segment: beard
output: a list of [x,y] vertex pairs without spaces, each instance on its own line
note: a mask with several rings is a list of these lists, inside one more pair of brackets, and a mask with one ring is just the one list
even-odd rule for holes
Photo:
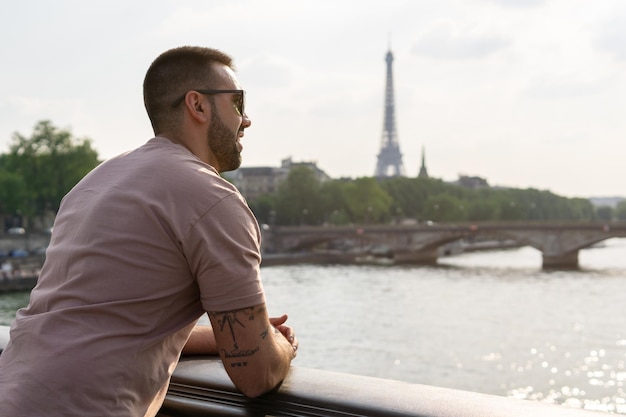
[[219,167],[219,172],[231,171],[240,167],[242,160],[240,152],[237,143],[238,135],[239,131],[231,132],[228,128],[217,115],[215,106],[212,112],[211,120],[207,135],[208,144],[210,149],[218,161]]

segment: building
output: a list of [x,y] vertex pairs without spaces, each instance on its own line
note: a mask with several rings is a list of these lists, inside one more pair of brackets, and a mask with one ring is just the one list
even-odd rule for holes
[[422,149],[421,166],[418,174],[418,178],[427,178],[429,177],[425,163],[425,150],[423,146]]
[[458,180],[453,184],[466,188],[470,189],[489,188],[489,185],[486,179],[476,176],[459,175]]
[[247,200],[253,200],[264,194],[273,194],[277,192],[281,183],[287,178],[291,169],[297,167],[306,167],[312,170],[315,174],[317,179],[321,182],[327,181],[331,178],[313,162],[295,162],[289,157],[281,161],[280,167],[241,167],[235,171],[224,173],[224,177],[233,183]]
[[377,163],[374,176],[377,178],[401,176],[404,176],[404,168],[397,133],[395,115],[394,86],[392,69],[393,55],[390,49],[385,58],[387,71],[386,78],[383,130],[380,147],[380,151],[377,157]]

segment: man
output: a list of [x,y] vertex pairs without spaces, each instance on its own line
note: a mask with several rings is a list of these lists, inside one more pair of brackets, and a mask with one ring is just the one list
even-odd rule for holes
[[[151,64],[144,81],[144,103],[156,136],[138,149],[101,164],[68,193],[61,205],[38,284],[32,292],[29,305],[17,313],[8,346],[0,357],[0,416],[154,416],[162,403],[170,377],[184,348],[185,353],[219,353],[229,377],[246,396],[255,397],[276,387],[285,378],[298,346],[292,327],[285,325],[286,316],[269,319],[259,274],[260,256],[260,235],[258,224],[238,191],[217,173],[240,167],[243,131],[252,124],[244,110],[244,94],[234,74],[231,58],[218,50],[196,47],[183,47],[166,51]],[[197,319],[207,311],[212,326],[194,327]]]

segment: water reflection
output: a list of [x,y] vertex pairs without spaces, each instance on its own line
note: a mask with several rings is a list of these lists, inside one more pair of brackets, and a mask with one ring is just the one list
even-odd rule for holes
[[[508,390],[507,395],[517,398],[548,402],[586,409],[626,414],[626,396],[624,390],[624,383],[626,379],[626,372],[623,352],[619,348],[608,351],[604,349],[593,350],[583,357],[578,357],[567,351],[560,357],[557,353],[556,347],[552,346],[548,356],[535,349],[531,350],[526,368],[516,370],[520,372],[539,370],[528,380],[540,381],[534,386],[520,386]],[[623,346],[623,340],[616,343],[617,347]]]
[[[300,340],[299,355],[294,365],[480,392],[616,413],[626,414],[626,325],[626,306],[622,295],[626,286],[626,240],[614,239],[603,248],[581,251],[579,271],[541,271],[541,253],[530,248],[487,253],[478,253],[440,259],[441,266],[421,267],[392,267],[329,265],[303,265],[262,267],[270,314],[288,313]],[[0,313],[27,304],[27,294],[12,300],[0,295]],[[12,320],[3,315],[0,320],[7,324]]]
[[323,266],[269,267],[263,269],[271,310],[289,312],[299,333],[302,349],[297,365],[481,392],[625,414],[624,371],[626,329],[623,321],[626,311],[621,295],[626,285],[626,245],[617,240],[605,248],[581,252],[581,269],[577,271],[541,271],[541,254],[530,248],[494,253],[470,254],[458,257],[441,259],[439,267],[377,267]]

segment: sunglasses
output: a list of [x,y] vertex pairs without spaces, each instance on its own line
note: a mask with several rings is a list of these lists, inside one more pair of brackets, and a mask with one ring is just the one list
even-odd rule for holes
[[[206,95],[218,94],[227,93],[232,93],[237,94],[233,105],[238,113],[242,118],[244,114],[245,104],[245,90],[229,90],[211,89],[205,90],[200,89],[196,90],[192,90],[198,93]],[[186,93],[177,99],[172,103],[172,107],[178,106],[184,99],[187,93]]]

